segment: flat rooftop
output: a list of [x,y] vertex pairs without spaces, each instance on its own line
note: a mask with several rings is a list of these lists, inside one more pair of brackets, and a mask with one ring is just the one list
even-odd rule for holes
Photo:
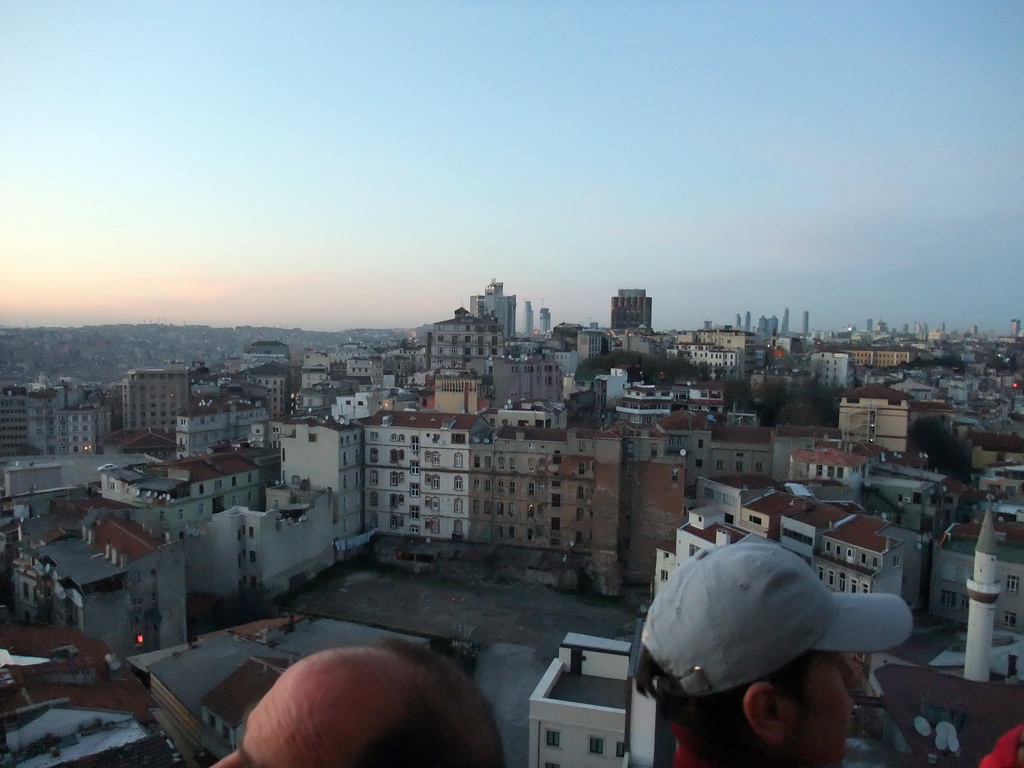
[[629,696],[629,683],[625,680],[620,680],[563,672],[547,697],[549,699],[625,710]]

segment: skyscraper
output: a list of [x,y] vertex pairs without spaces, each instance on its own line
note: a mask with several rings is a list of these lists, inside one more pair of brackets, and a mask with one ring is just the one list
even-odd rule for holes
[[809,312],[805,310],[803,313],[802,326],[802,335],[809,336]]
[[781,327],[779,331],[781,335],[785,336],[789,334],[789,327],[790,311],[787,306],[784,310]]
[[646,289],[619,289],[617,296],[611,298],[611,320],[610,327],[614,330],[636,329],[642,327],[649,329],[652,327],[652,299],[646,296]]
[[751,313],[748,309],[745,314],[745,321],[743,329],[746,333],[751,331],[752,318]]
[[524,323],[523,330],[524,334],[528,336],[532,335],[534,328],[534,318],[532,306],[532,302],[527,299],[524,303]]
[[491,283],[486,286],[484,294],[471,297],[470,304],[470,313],[477,317],[493,317],[502,327],[503,334],[507,339],[516,335],[516,295],[507,296],[503,295],[503,283],[498,282],[493,277]]
[[1012,319],[1010,323],[1010,335],[1017,338],[1020,334],[1021,328],[1021,319],[1017,318],[1018,319]]
[[540,330],[542,334],[549,334],[551,331],[551,322],[550,309],[548,308],[542,307],[539,314]]

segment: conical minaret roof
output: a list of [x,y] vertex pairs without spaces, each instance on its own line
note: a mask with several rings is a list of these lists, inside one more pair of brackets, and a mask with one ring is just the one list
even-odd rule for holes
[[991,506],[986,511],[982,524],[975,552],[990,555],[997,555],[997,541]]

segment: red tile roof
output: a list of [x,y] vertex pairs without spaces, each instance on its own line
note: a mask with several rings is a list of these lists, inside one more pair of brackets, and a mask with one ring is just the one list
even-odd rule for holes
[[1024,437],[1014,433],[1000,433],[972,432],[969,439],[974,446],[983,450],[1020,452],[1024,451]]
[[160,539],[149,534],[140,524],[114,517],[107,517],[92,527],[93,539],[90,546],[103,553],[108,543],[120,553],[126,554],[130,561],[135,561],[140,559],[161,547],[164,542]]
[[868,458],[849,452],[831,448],[817,448],[813,450],[796,449],[791,452],[791,457],[793,461],[809,464],[815,464],[846,467],[859,467],[869,462]]
[[863,515],[858,515],[831,530],[822,533],[827,538],[864,549],[881,553],[886,551],[888,547],[888,540],[881,532],[890,525],[884,520]]
[[664,430],[710,430],[714,422],[709,421],[705,415],[698,413],[680,410],[672,413],[658,420],[654,425]]
[[[8,715],[24,707],[67,697],[72,707],[99,708],[132,713],[141,722],[153,721],[151,710],[156,704],[139,680],[130,672],[123,661],[117,671],[110,670],[105,658],[111,649],[101,640],[88,636],[74,628],[59,626],[31,626],[0,624],[0,646],[15,655],[48,657],[54,649],[64,646],[74,646],[78,652],[69,659],[31,666],[7,667],[14,679],[14,688],[0,689],[0,716]],[[77,672],[90,671],[95,675],[96,685],[87,685],[55,682],[54,673],[67,673],[73,670]]]
[[772,429],[767,427],[739,426],[731,426],[718,424],[712,427],[712,436],[715,442],[771,444],[773,440]]
[[421,428],[441,430],[446,424],[452,424],[448,429],[461,430],[471,430],[482,417],[476,414],[450,413],[419,411],[380,411],[372,416],[358,420],[366,426],[383,426],[385,419],[390,419],[390,426],[401,428]]

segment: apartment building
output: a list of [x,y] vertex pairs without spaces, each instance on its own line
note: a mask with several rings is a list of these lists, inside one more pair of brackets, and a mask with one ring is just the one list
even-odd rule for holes
[[490,375],[491,363],[494,358],[504,355],[505,337],[501,323],[491,318],[482,318],[473,315],[461,307],[451,319],[435,323],[427,338],[427,368],[445,367],[471,370],[479,375]]
[[281,478],[286,487],[295,490],[327,491],[330,495],[330,512],[339,529],[331,534],[343,539],[363,532],[365,526],[363,495],[364,427],[358,422],[343,423],[332,420],[302,419],[293,418],[276,424],[281,457]]
[[493,360],[492,371],[494,392],[493,401],[498,404],[510,401],[532,400],[561,402],[563,390],[563,371],[557,362],[536,357],[529,357],[524,359],[514,359],[502,358]]
[[332,490],[305,491],[286,489],[268,490],[268,509],[260,510],[237,506],[213,516],[200,537],[189,537],[185,542],[188,552],[190,589],[218,595],[226,598],[249,597],[269,598],[301,586],[345,555],[344,540],[359,538],[357,531],[346,531],[346,519],[341,515],[336,493]]
[[258,508],[264,504],[268,469],[264,469],[253,460],[236,453],[219,453],[149,465],[143,468],[120,468],[102,472],[100,488],[104,498],[131,504],[130,518],[156,534],[184,538],[186,530],[197,531],[208,524],[212,516],[237,505],[248,505]]
[[164,367],[144,368],[129,370],[122,382],[122,394],[124,430],[147,428],[174,431],[178,415],[187,407],[189,393],[189,370],[184,363],[172,363]]
[[25,454],[31,449],[28,440],[28,421],[27,417],[28,403],[28,392],[25,387],[5,386],[0,389],[0,456],[16,456]]
[[629,668],[631,643],[569,632],[561,643],[557,658],[551,662],[532,693],[529,702],[529,768],[569,768],[573,766],[622,766],[627,757],[626,734],[630,694]]
[[185,411],[178,417],[176,433],[177,457],[193,456],[235,443],[249,440],[264,433],[271,416],[264,400],[252,397],[224,397],[208,395],[191,399]]
[[653,591],[655,596],[670,578],[677,568],[703,549],[715,546],[723,546],[740,541],[752,535],[749,531],[726,522],[727,513],[721,508],[710,505],[689,510],[687,522],[677,528],[674,544],[674,550],[656,549],[656,563],[653,586]]
[[972,432],[969,437],[972,450],[971,456],[972,470],[979,471],[992,465],[1005,462],[1024,463],[1024,436],[1014,433],[980,432]]
[[725,390],[724,383],[719,381],[711,381],[707,382],[678,382],[672,386],[673,410],[682,410],[697,413],[723,414],[725,410]]
[[620,543],[626,535],[624,517],[621,513],[623,448],[621,438],[613,432],[506,426],[498,429],[492,442],[473,445],[470,496],[470,540],[558,551],[579,559],[593,576],[599,591],[617,592],[621,578]]
[[535,427],[558,428],[564,429],[567,425],[567,409],[561,401],[541,402],[513,402],[502,407],[491,408],[482,413],[494,429],[500,426]]
[[671,413],[674,400],[671,389],[641,383],[626,385],[623,396],[619,400],[615,407],[615,420],[626,422],[632,426],[647,426]]
[[903,594],[903,543],[889,534],[893,527],[885,520],[864,515],[852,515],[837,523],[827,531],[822,531],[819,536],[820,547],[815,553],[813,565],[820,579],[832,590],[838,592],[885,592],[899,595]]
[[844,391],[840,403],[839,427],[845,441],[874,444],[886,449],[901,452],[906,450],[909,421],[909,398],[904,392],[881,386],[867,386]]
[[812,378],[824,386],[843,389],[849,388],[853,383],[856,362],[848,352],[817,351],[808,354],[808,362]]
[[854,500],[860,500],[863,487],[871,459],[867,456],[827,446],[820,446],[812,450],[798,449],[791,452],[789,479],[804,482],[819,482],[825,480],[834,480],[851,488]]
[[94,525],[83,526],[82,538],[69,537],[46,544],[26,544],[14,564],[15,612],[22,620],[74,627],[102,640],[116,653],[126,655],[156,650],[180,644],[186,640],[185,579],[185,560],[182,542],[154,537],[139,524],[108,516]]
[[101,437],[111,430],[111,408],[86,390],[66,385],[50,387],[29,392],[26,399],[26,436],[30,452],[50,455],[98,452]]
[[850,347],[843,350],[852,357],[855,365],[870,367],[881,367],[885,368],[894,367],[916,360],[919,354],[918,350],[914,348],[880,347],[870,347],[864,348]]
[[289,366],[285,363],[273,361],[260,364],[247,369],[244,373],[246,380],[250,383],[262,388],[265,392],[264,399],[271,418],[279,419],[292,411],[292,392]]
[[473,446],[491,439],[491,429],[485,419],[475,414],[448,414],[432,412],[381,412],[363,421],[365,454],[365,507],[368,527],[403,535],[464,541],[469,533],[469,494],[470,454]]
[[751,332],[735,329],[730,326],[715,329],[710,328],[682,332],[677,335],[675,348],[680,351],[686,351],[689,345],[698,345],[697,349],[689,350],[685,356],[693,354],[706,355],[712,352],[730,353],[735,352],[736,356],[708,357],[699,361],[706,362],[714,369],[721,367],[727,378],[742,378],[750,374],[756,367],[756,352],[755,335]]

